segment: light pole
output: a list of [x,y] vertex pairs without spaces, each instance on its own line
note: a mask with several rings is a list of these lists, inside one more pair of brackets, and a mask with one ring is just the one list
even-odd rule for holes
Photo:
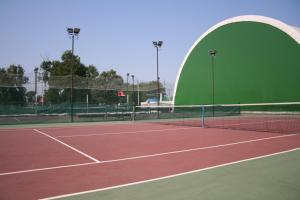
[[[67,28],[67,31],[70,36],[71,36],[72,40],[72,54],[74,60],[74,36],[77,36],[78,37],[80,30],[80,28]],[[73,122],[73,82],[74,84],[73,77],[73,65],[74,63],[72,59],[71,74],[71,90],[70,95],[71,111],[71,122]]]
[[127,82],[126,95],[126,99],[127,107],[129,102],[128,88],[129,84],[128,81],[130,73],[127,73]]
[[133,92],[132,97],[133,106],[135,106],[135,101],[134,88],[134,75],[131,75],[132,79],[132,88]]
[[217,52],[217,50],[213,49],[215,50],[209,50],[209,56],[210,54],[212,61],[211,59],[212,65],[212,99],[213,115],[214,118],[214,112],[215,108],[214,107],[215,101],[214,97],[215,99],[215,88],[214,73],[214,60],[216,56]]
[[157,118],[159,118],[159,108],[160,94],[159,79],[160,79],[159,76],[159,64],[158,53],[158,49],[161,48],[161,47],[163,43],[163,41],[153,41],[153,44],[157,51]]
[[87,85],[86,101],[87,114],[88,113],[89,105],[89,82],[90,72],[88,67],[88,71],[86,71]]
[[140,104],[140,95],[139,92],[140,94],[139,87],[139,80],[137,80],[137,106],[141,105]]
[[35,76],[35,106],[37,106],[37,77],[38,69],[37,66],[34,70]]

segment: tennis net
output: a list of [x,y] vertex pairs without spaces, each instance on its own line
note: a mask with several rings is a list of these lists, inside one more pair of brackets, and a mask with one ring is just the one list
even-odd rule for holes
[[152,119],[154,123],[166,124],[171,125],[190,126],[212,128],[232,129],[241,130],[286,133],[300,133],[300,102],[294,102],[290,103],[273,103],[251,104],[233,104],[211,105],[199,105],[177,106],[139,106],[135,108],[134,120],[139,120]]

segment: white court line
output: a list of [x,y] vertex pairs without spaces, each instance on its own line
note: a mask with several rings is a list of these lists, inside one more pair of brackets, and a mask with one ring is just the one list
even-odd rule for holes
[[33,169],[29,170],[15,171],[4,173],[0,173],[0,176],[10,175],[17,174],[33,172],[43,171],[50,170],[66,168],[82,166],[97,164],[100,164],[97,162],[91,162],[89,163],[85,163],[69,165],[60,166],[44,168]]
[[50,129],[50,130],[57,129],[77,129],[83,127],[89,127],[93,128],[102,127],[111,127],[128,125],[131,126],[142,125],[145,123],[128,121],[123,121],[121,122],[110,123],[102,122],[85,122],[74,124],[67,123],[49,124],[45,126],[41,126],[39,127],[40,124],[33,124],[31,127],[30,125],[25,127],[6,127],[4,128],[0,127],[0,131],[12,130],[13,131],[17,130],[21,130],[21,131],[25,129],[31,130],[36,126],[35,128]]
[[268,140],[286,137],[296,136],[299,134],[293,134],[291,135],[287,135],[279,136],[264,138],[249,140],[238,142],[225,144],[219,145],[202,147],[190,149],[181,150],[168,152],[160,153],[156,154],[152,154],[140,156],[123,158],[119,159],[102,161],[100,162],[96,162],[80,164],[69,165],[53,167],[45,168],[34,169],[30,170],[18,171],[4,173],[0,173],[0,176],[7,175],[23,173],[41,171],[56,169],[74,167],[86,165],[98,164],[107,163],[118,162],[128,160],[139,159],[151,157],[161,156],[179,153],[181,153],[209,149],[224,147],[229,146],[237,145],[247,143],[255,142],[259,141]]
[[146,155],[133,157],[123,158],[119,159],[102,161],[101,163],[106,163],[117,162],[121,161],[137,159],[153,157],[167,155],[175,154],[180,153],[196,151],[210,149],[216,148],[225,147],[242,144],[255,142],[260,141],[275,139],[279,138],[295,136],[300,135],[298,134],[292,134],[290,135],[284,135],[271,137],[263,138],[256,139],[238,142],[231,143],[218,145],[202,147],[189,149],[183,150],[173,151],[155,154]]
[[164,129],[162,129],[147,130],[133,131],[117,132],[99,133],[90,134],[74,135],[68,135],[56,136],[56,138],[61,138],[78,137],[82,137],[95,136],[112,135],[128,134],[133,133],[133,134],[140,133],[147,133],[156,132],[173,131],[182,130],[195,129],[202,128],[200,127],[188,127],[184,128],[180,128]]
[[32,130],[32,128],[0,128],[0,132],[6,132],[13,131],[11,132],[17,131],[21,132],[25,130]]
[[92,160],[97,163],[101,162],[100,161],[96,159],[91,156],[90,156],[83,152],[63,142],[43,132],[37,129],[32,129],[35,131],[45,136],[50,138],[55,141],[67,147],[80,154]]
[[69,124],[60,126],[46,127],[42,127],[40,128],[47,129],[59,129],[63,128],[72,129],[77,129],[82,127],[87,128],[92,127],[90,128],[105,127],[109,127],[124,126],[134,126],[142,124],[143,123],[128,121],[122,121],[118,122],[111,123],[101,122],[89,122],[80,124]]
[[90,193],[97,192],[105,191],[130,186],[152,182],[162,180],[176,177],[195,173],[209,170],[223,167],[241,163],[260,159],[274,156],[291,152],[300,150],[300,148],[296,148],[289,150],[261,156],[251,158],[232,162],[218,165],[210,167],[199,169],[181,173],[161,177],[142,181],[134,182],[126,184],[118,185],[109,187],[90,190],[74,193],[44,198],[39,200],[51,200],[61,198],[69,197],[73,196],[86,194]]

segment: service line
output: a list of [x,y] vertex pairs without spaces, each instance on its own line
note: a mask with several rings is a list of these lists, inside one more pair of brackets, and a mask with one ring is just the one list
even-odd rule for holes
[[182,130],[197,129],[202,127],[187,127],[185,128],[178,128],[162,129],[144,130],[136,131],[132,131],[116,132],[98,133],[88,134],[72,135],[68,135],[56,136],[56,138],[63,138],[80,137],[98,136],[109,135],[113,135],[130,134],[147,133],[157,132],[172,131]]

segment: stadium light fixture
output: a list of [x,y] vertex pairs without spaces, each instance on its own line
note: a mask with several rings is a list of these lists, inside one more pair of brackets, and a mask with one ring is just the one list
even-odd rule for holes
[[215,50],[209,50],[209,54],[213,57],[215,57],[217,53],[217,50],[213,49]]
[[80,30],[80,28],[74,28],[74,34],[77,36],[79,34]]
[[153,44],[157,51],[157,118],[159,118],[159,108],[160,94],[159,79],[160,79],[159,76],[159,68],[158,53],[158,49],[162,47],[163,41],[157,40],[159,41],[153,41]]
[[68,31],[69,35],[72,35],[73,33],[73,28],[67,28],[67,33]]
[[[72,52],[71,50],[73,57],[74,60],[74,36],[77,36],[78,37],[80,30],[80,28],[67,28],[67,31],[70,36],[71,36],[72,40]],[[73,64],[71,67],[71,92],[70,96],[71,112],[71,122],[73,122],[73,87],[74,83],[73,76]]]

